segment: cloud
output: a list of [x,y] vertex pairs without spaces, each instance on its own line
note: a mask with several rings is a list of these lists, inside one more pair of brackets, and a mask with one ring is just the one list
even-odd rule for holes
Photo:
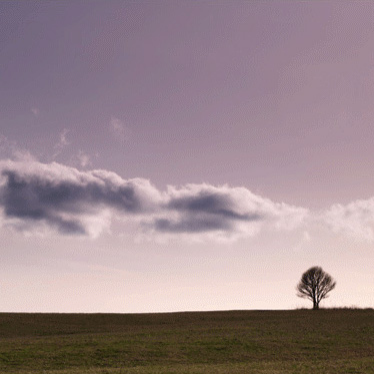
[[[130,224],[132,229],[135,225],[145,238],[160,240],[170,237],[187,238],[199,240],[211,239],[216,240],[233,240],[239,237],[251,237],[262,231],[279,231],[301,229],[306,233],[306,240],[310,240],[309,230],[322,226],[340,235],[342,234],[360,240],[374,242],[374,197],[366,200],[358,200],[345,205],[336,204],[321,212],[312,212],[305,208],[277,202],[255,194],[243,187],[215,186],[208,184],[188,184],[180,187],[168,186],[166,190],[160,191],[147,180],[142,178],[124,179],[117,174],[106,170],[97,170],[83,171],[54,162],[49,164],[42,163],[27,154],[21,154],[13,160],[0,160],[0,226],[9,226],[30,234],[52,231],[65,235],[86,235],[94,237],[109,229],[114,218],[118,219],[121,225]],[[7,144],[8,140],[4,136],[0,138],[0,144]],[[83,158],[84,167],[90,161]]]
[[58,143],[55,144],[54,149],[55,147],[55,152],[53,156],[53,158],[55,158],[61,153],[63,149],[69,145],[70,143],[67,138],[67,134],[71,131],[65,128],[59,135],[59,139]]
[[284,221],[288,220],[290,230],[296,226],[296,222],[301,223],[307,215],[307,209],[294,207],[284,204],[275,203],[270,200],[254,194],[244,187],[214,186],[206,184],[196,185],[191,184],[180,188],[169,186],[166,194],[167,200],[165,207],[166,216],[155,218],[153,224],[156,231],[172,233],[202,233],[217,232],[221,234],[250,236],[255,234],[264,226],[271,226],[277,229],[282,229],[287,227]]
[[357,200],[346,205],[336,204],[332,206],[321,215],[321,219],[326,225],[336,233],[342,233],[353,238],[372,242],[374,239],[374,197],[366,200]]
[[113,172],[102,170],[80,171],[75,168],[65,166],[58,163],[44,164],[34,160],[12,161],[0,161],[0,206],[3,212],[2,223],[24,231],[38,230],[42,227],[55,230],[61,234],[97,236],[109,226],[113,217],[126,218],[130,217],[146,234],[159,236],[180,234],[193,236],[216,238],[229,238],[254,235],[260,230],[267,227],[277,230],[292,229],[301,225],[308,213],[306,209],[272,201],[254,194],[244,187],[236,188],[225,186],[218,187],[207,184],[192,184],[180,187],[169,186],[166,191],[160,191],[147,180],[139,178],[125,180]]
[[35,117],[38,117],[40,112],[40,110],[38,108],[34,107],[33,108],[32,106],[31,111]]
[[22,229],[41,224],[55,229],[62,234],[88,234],[96,237],[104,228],[104,220],[101,226],[94,217],[107,216],[109,212],[114,210],[127,215],[149,212],[153,210],[159,197],[158,191],[147,181],[142,179],[125,180],[113,173],[101,170],[96,170],[89,172],[81,172],[76,169],[55,163],[49,164],[44,164],[34,161],[26,162],[1,161],[0,166],[0,201],[5,219],[9,224]]
[[8,138],[4,135],[0,133],[0,151],[3,151],[9,147],[9,142]]
[[81,167],[85,167],[91,164],[90,158],[86,153],[81,150],[80,150],[77,157],[80,165]]
[[123,122],[117,118],[113,117],[112,116],[110,123],[110,128],[112,133],[116,140],[120,141],[120,142],[124,143],[129,140],[130,134],[130,133],[129,129],[125,126]]
[[1,133],[0,134],[0,152],[3,154],[2,157],[5,157],[4,154],[15,157],[15,154],[20,148],[15,141],[12,141],[8,139],[8,137]]
[[28,159],[29,160],[34,159],[34,156],[27,150],[21,147],[17,144],[17,142],[9,140],[7,137],[0,133],[0,153],[2,157],[12,157],[13,159],[20,160]]

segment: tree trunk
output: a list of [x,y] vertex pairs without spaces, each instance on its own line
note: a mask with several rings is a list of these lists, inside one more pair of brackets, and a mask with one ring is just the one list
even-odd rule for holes
[[319,308],[319,303],[315,300],[313,300],[313,310],[318,310]]

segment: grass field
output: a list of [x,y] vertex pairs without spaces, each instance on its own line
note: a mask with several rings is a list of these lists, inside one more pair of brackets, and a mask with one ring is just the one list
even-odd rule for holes
[[210,312],[153,314],[0,314],[0,373],[108,374],[195,373],[259,373],[263,374],[288,373],[332,373],[336,374],[351,373],[374,373],[374,310],[362,310],[337,309],[338,310],[250,311]]

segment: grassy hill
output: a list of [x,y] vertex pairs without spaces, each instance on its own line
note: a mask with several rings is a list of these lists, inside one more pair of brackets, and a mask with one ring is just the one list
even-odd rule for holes
[[264,374],[287,373],[314,373],[334,374],[353,373],[374,373],[374,310],[364,310],[336,309],[338,310],[249,311],[205,312],[156,314],[26,314],[0,313],[0,373],[111,374],[190,373],[260,373]]

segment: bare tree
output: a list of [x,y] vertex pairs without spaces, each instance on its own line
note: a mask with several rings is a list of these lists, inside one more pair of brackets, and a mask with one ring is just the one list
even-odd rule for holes
[[303,273],[301,279],[296,288],[298,297],[310,299],[313,303],[313,309],[318,311],[320,301],[328,297],[328,293],[335,288],[336,284],[335,280],[327,273],[320,267],[315,266],[309,269]]

